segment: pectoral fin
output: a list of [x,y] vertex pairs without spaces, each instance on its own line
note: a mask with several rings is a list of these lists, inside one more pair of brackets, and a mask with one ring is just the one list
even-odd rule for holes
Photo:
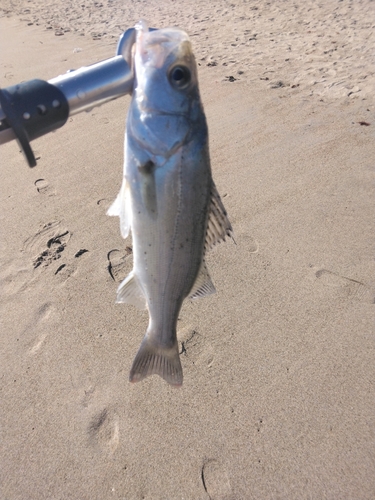
[[141,174],[141,190],[143,202],[146,209],[151,218],[155,220],[157,217],[157,201],[155,175],[156,164],[150,160],[144,164],[138,167]]
[[231,224],[227,216],[227,213],[221,200],[220,196],[214,183],[212,181],[211,196],[211,201],[209,209],[209,214],[205,244],[205,252],[210,249],[216,244],[222,241],[225,241],[226,236],[232,237],[233,232]]
[[199,298],[216,293],[216,290],[212,282],[210,277],[206,266],[203,260],[200,269],[195,282],[189,295],[189,298],[194,299]]
[[142,290],[139,285],[137,281],[136,277],[133,270],[127,277],[120,285],[117,291],[117,296],[116,303],[126,303],[131,304],[140,309],[146,309],[146,300]]
[[131,226],[131,203],[129,187],[127,182],[124,177],[120,191],[118,195],[113,203],[108,210],[107,213],[108,216],[120,216],[120,226],[121,234],[124,239],[128,237]]

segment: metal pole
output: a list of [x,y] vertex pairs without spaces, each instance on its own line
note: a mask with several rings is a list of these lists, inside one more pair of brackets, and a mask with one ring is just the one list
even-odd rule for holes
[[135,31],[132,27],[120,37],[116,52],[116,56],[92,65],[75,70],[47,81],[39,80],[32,80],[0,90],[0,145],[13,140],[17,139],[26,156],[30,166],[35,166],[36,161],[30,146],[30,141],[66,124],[68,116],[92,109],[94,107],[127,94],[131,94],[133,89],[133,74],[131,56],[132,47],[135,40]]

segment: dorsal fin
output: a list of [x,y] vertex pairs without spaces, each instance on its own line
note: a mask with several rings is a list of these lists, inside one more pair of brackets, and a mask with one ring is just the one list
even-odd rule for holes
[[208,220],[205,244],[205,253],[216,244],[222,241],[225,241],[226,236],[233,237],[233,232],[231,224],[227,216],[227,213],[222,202],[214,182],[212,182],[211,193],[211,201],[209,209],[209,216]]

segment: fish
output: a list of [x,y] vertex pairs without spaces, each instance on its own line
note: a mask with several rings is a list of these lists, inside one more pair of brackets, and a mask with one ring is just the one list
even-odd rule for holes
[[129,378],[130,382],[137,382],[153,374],[159,375],[170,385],[177,387],[182,385],[183,375],[177,338],[177,320],[184,300],[188,297],[194,299],[216,293],[205,263],[205,253],[217,243],[233,235],[231,223],[212,178],[209,151],[207,123],[199,93],[197,67],[190,40],[186,32],[178,28],[149,29],[143,20],[136,25],[136,37],[134,47],[134,87],[127,117],[124,148],[124,167],[121,190],[106,214],[120,217],[121,236],[126,239],[131,231],[133,250],[133,269],[118,287],[116,302],[130,304],[142,309],[148,308],[149,324],[131,368]]

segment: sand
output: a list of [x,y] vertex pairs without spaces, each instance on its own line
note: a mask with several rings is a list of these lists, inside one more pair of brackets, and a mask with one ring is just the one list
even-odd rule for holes
[[375,498],[374,397],[374,194],[375,130],[374,2],[232,1],[95,2],[2,0],[0,13],[1,87],[36,77],[50,79],[68,70],[113,56],[119,34],[143,17],[154,27],[179,26],[190,33],[199,65],[200,87],[209,125],[213,175],[233,225],[236,243],[221,244],[206,258],[218,294],[203,300],[184,303],[178,326],[185,385],[177,391],[156,376],[134,385],[128,382],[129,368],[147,326],[147,313],[115,302],[116,287],[131,269],[131,240],[121,240],[118,219],[106,217],[106,210],[120,189],[125,121],[129,96],[71,118],[63,128],[32,143],[39,165],[30,170],[15,142],[1,146],[1,236],[0,259],[1,299],[0,368],[0,498],[5,500],[218,499],[371,499]]

